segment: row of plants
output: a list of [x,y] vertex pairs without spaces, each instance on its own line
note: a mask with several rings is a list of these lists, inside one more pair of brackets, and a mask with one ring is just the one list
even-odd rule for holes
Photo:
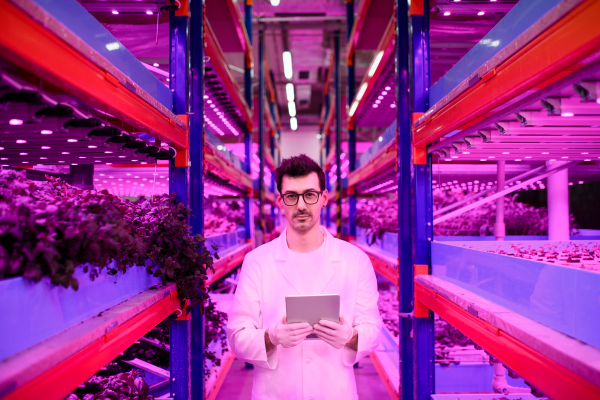
[[72,186],[57,178],[47,177],[48,182],[37,182],[26,179],[24,172],[5,170],[0,173],[0,279],[18,276],[37,282],[47,276],[54,285],[60,285],[78,290],[78,281],[72,276],[76,268],[83,268],[93,279],[101,273],[116,274],[134,266],[145,265],[149,273],[162,279],[163,283],[170,281],[176,282],[180,301],[191,300],[190,308],[199,305],[203,307],[204,300],[208,297],[204,283],[208,270],[213,269],[213,260],[218,258],[216,246],[207,246],[202,235],[192,235],[188,220],[193,217],[190,210],[183,203],[175,201],[175,194],[157,197],[152,201],[143,199],[133,202],[110,194],[106,191],[84,190]]
[[[373,244],[377,240],[381,238],[385,232],[398,232],[398,217],[397,194],[391,194],[368,199],[359,199],[357,203],[355,221],[357,226],[366,229],[369,244]],[[492,201],[434,226],[434,236],[492,236],[496,218],[496,202]],[[548,211],[545,207],[537,208],[517,201],[518,194],[504,196],[504,219],[506,227],[506,235],[547,235],[548,229]],[[435,211],[466,198],[469,194],[461,189],[433,189],[433,207]],[[571,214],[571,234],[576,235],[578,226],[573,216]],[[344,218],[348,219],[347,204],[343,204],[342,211]]]
[[[477,348],[474,342],[439,316],[435,315],[434,328],[435,326],[435,357],[436,363],[443,365],[458,364],[462,361],[474,361],[487,362],[489,358],[483,350]],[[395,290],[387,290],[379,289],[378,307],[385,326],[395,337],[399,337],[399,307],[398,292]]]

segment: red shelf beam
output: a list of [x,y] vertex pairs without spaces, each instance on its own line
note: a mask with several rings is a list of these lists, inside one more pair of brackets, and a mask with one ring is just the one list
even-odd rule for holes
[[363,27],[364,27],[372,0],[362,0],[359,5],[355,19],[354,24],[351,31],[347,45],[346,56],[348,66],[352,65],[353,56],[362,33]]
[[502,330],[475,316],[458,305],[420,283],[415,282],[415,299],[444,319],[493,355],[549,397],[558,400],[578,399],[595,400],[600,400],[600,388],[596,386],[542,354],[521,342]]
[[[356,117],[365,103],[390,57],[394,54],[395,46],[395,25],[393,17],[388,25],[380,42],[376,50],[374,59],[371,62],[355,96],[348,112],[348,129],[353,129]],[[372,70],[372,75],[369,74]]]
[[447,105],[414,128],[414,146],[423,147],[456,130],[462,130],[486,118],[497,108],[531,90],[536,91],[545,87],[567,74],[580,68],[592,60],[586,58],[600,50],[600,25],[597,18],[600,13],[600,0],[587,0],[580,5],[506,61],[487,74],[476,84]]
[[205,48],[207,56],[210,57],[212,63],[217,73],[221,78],[227,90],[237,107],[241,112],[243,117],[246,122],[247,127],[251,132],[252,128],[253,117],[252,112],[245,100],[241,89],[229,70],[228,63],[214,33],[211,28],[209,22],[205,19],[205,37],[206,43]]
[[89,60],[77,50],[50,31],[36,22],[29,16],[6,0],[0,0],[0,23],[4,28],[4,33],[0,37],[0,51],[1,57],[41,78],[67,93],[77,97],[129,124],[149,133],[153,136],[172,145],[179,151],[187,148],[187,131],[180,126],[180,122],[169,118],[125,86],[119,79]]

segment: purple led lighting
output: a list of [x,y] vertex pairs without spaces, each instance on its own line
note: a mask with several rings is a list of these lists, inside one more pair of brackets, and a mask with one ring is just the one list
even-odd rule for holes
[[29,154],[27,153],[23,152],[19,154],[22,156],[25,156]]
[[41,149],[51,149],[51,147],[49,146],[41,146]]
[[372,107],[372,108],[376,108],[379,106],[377,104],[373,104]]
[[390,86],[386,86],[385,89],[387,91],[391,90],[391,87]]
[[385,96],[385,94],[386,96],[388,92],[387,91],[383,91],[381,94]]
[[78,142],[78,140],[76,139],[68,139],[67,142],[72,143]]
[[41,134],[45,135],[49,135],[53,133],[53,131],[51,130],[43,130],[42,129]]
[[9,122],[9,124],[14,126],[18,126],[23,124],[23,120],[19,119],[10,119]]
[[28,142],[25,140],[20,139],[15,141],[17,142],[15,143],[20,144],[24,144]]
[[378,96],[378,100],[382,100],[385,98],[382,96]]
[[376,99],[375,104],[380,104],[381,102],[381,100],[377,100]]
[[392,103],[390,106],[392,108],[396,108],[396,105]]

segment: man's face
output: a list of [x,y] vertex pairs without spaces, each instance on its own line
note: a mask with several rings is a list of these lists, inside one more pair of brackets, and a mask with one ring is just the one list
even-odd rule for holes
[[[309,230],[316,224],[320,222],[320,213],[322,208],[327,204],[328,194],[327,190],[318,196],[318,201],[314,204],[307,204],[301,194],[312,192],[306,195],[306,197],[314,197],[314,192],[321,193],[318,176],[314,171],[308,175],[301,177],[291,177],[286,175],[283,177],[281,187],[282,193],[278,194],[277,200],[279,208],[283,210],[289,226],[293,229],[300,232],[305,232]],[[290,206],[286,205],[283,198],[287,195],[297,195],[297,204]],[[291,202],[286,200],[289,204]]]

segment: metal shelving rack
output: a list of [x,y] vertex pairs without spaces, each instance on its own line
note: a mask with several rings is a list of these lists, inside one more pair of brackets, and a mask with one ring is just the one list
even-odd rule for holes
[[[401,324],[401,359],[415,361],[402,364],[402,395],[419,399],[442,398],[434,395],[432,311],[460,330],[505,365],[511,374],[524,378],[536,395],[546,395],[554,399],[599,398],[600,388],[599,370],[588,361],[600,354],[598,349],[539,322],[483,290],[468,287],[459,279],[452,279],[435,267],[447,250],[443,245],[431,244],[433,226],[442,216],[434,220],[431,201],[432,181],[431,170],[432,154],[447,160],[484,161],[545,162],[551,160],[572,162],[566,166],[597,159],[595,122],[598,114],[595,87],[600,66],[595,60],[600,48],[600,30],[593,20],[600,11],[600,1],[584,1],[530,2],[542,12],[512,37],[494,29],[485,37],[500,45],[496,52],[488,53],[479,51],[489,42],[482,41],[463,59],[472,66],[467,77],[445,91],[439,100],[429,108],[427,4],[412,1],[410,10],[401,2],[397,2],[398,56],[398,95],[399,191],[400,300]],[[465,254],[477,270],[491,262],[491,254],[484,254],[479,260],[476,255]],[[524,186],[518,183],[484,200],[493,200]],[[532,179],[540,179],[553,173],[549,167]],[[502,23],[511,24],[513,15],[507,14]],[[594,295],[583,291],[574,296]],[[445,75],[451,78],[452,70]]]
[[[214,119],[213,125],[222,131],[228,129],[244,135],[250,143],[252,129],[251,92],[245,97],[228,70],[221,45],[205,17],[205,6],[194,7],[185,0],[170,16],[170,78],[172,104],[160,97],[165,87],[156,79],[159,97],[150,94],[82,38],[69,29],[69,24],[31,0],[4,1],[0,3],[0,18],[9,31],[0,38],[2,53],[1,94],[6,97],[5,112],[14,116],[4,124],[5,132],[18,133],[17,140],[2,142],[3,164],[8,166],[42,164],[88,165],[93,163],[133,165],[169,160],[169,188],[193,210],[192,233],[203,233],[203,202],[205,181],[234,188],[246,198],[246,243],[223,255],[215,264],[215,273],[209,277],[207,284],[216,281],[241,263],[245,254],[253,248],[250,200],[253,196],[248,164],[243,169],[204,139],[205,111],[211,96],[205,95],[204,86],[211,78],[226,88],[212,99],[224,108],[223,118]],[[155,291],[148,288],[116,306],[110,304],[98,316],[87,319],[3,361],[2,366],[2,398],[63,398],[76,387],[138,340],[152,328],[179,309],[180,304],[174,283]],[[170,351],[171,356],[170,391],[173,398],[204,397],[203,316],[195,308],[190,315],[182,315],[172,324]],[[226,4],[224,18],[230,19],[235,36],[220,29],[219,35],[237,38],[246,56],[246,70],[253,66],[250,41],[235,1],[217,2],[214,8]],[[215,69],[217,77],[208,77],[204,66]],[[219,388],[227,371],[224,367],[218,382],[212,387]],[[115,39],[108,51],[117,50],[121,45]],[[140,133],[149,134],[155,141],[143,139]],[[207,390],[213,399],[218,390]],[[211,59],[205,66],[205,53]]]

